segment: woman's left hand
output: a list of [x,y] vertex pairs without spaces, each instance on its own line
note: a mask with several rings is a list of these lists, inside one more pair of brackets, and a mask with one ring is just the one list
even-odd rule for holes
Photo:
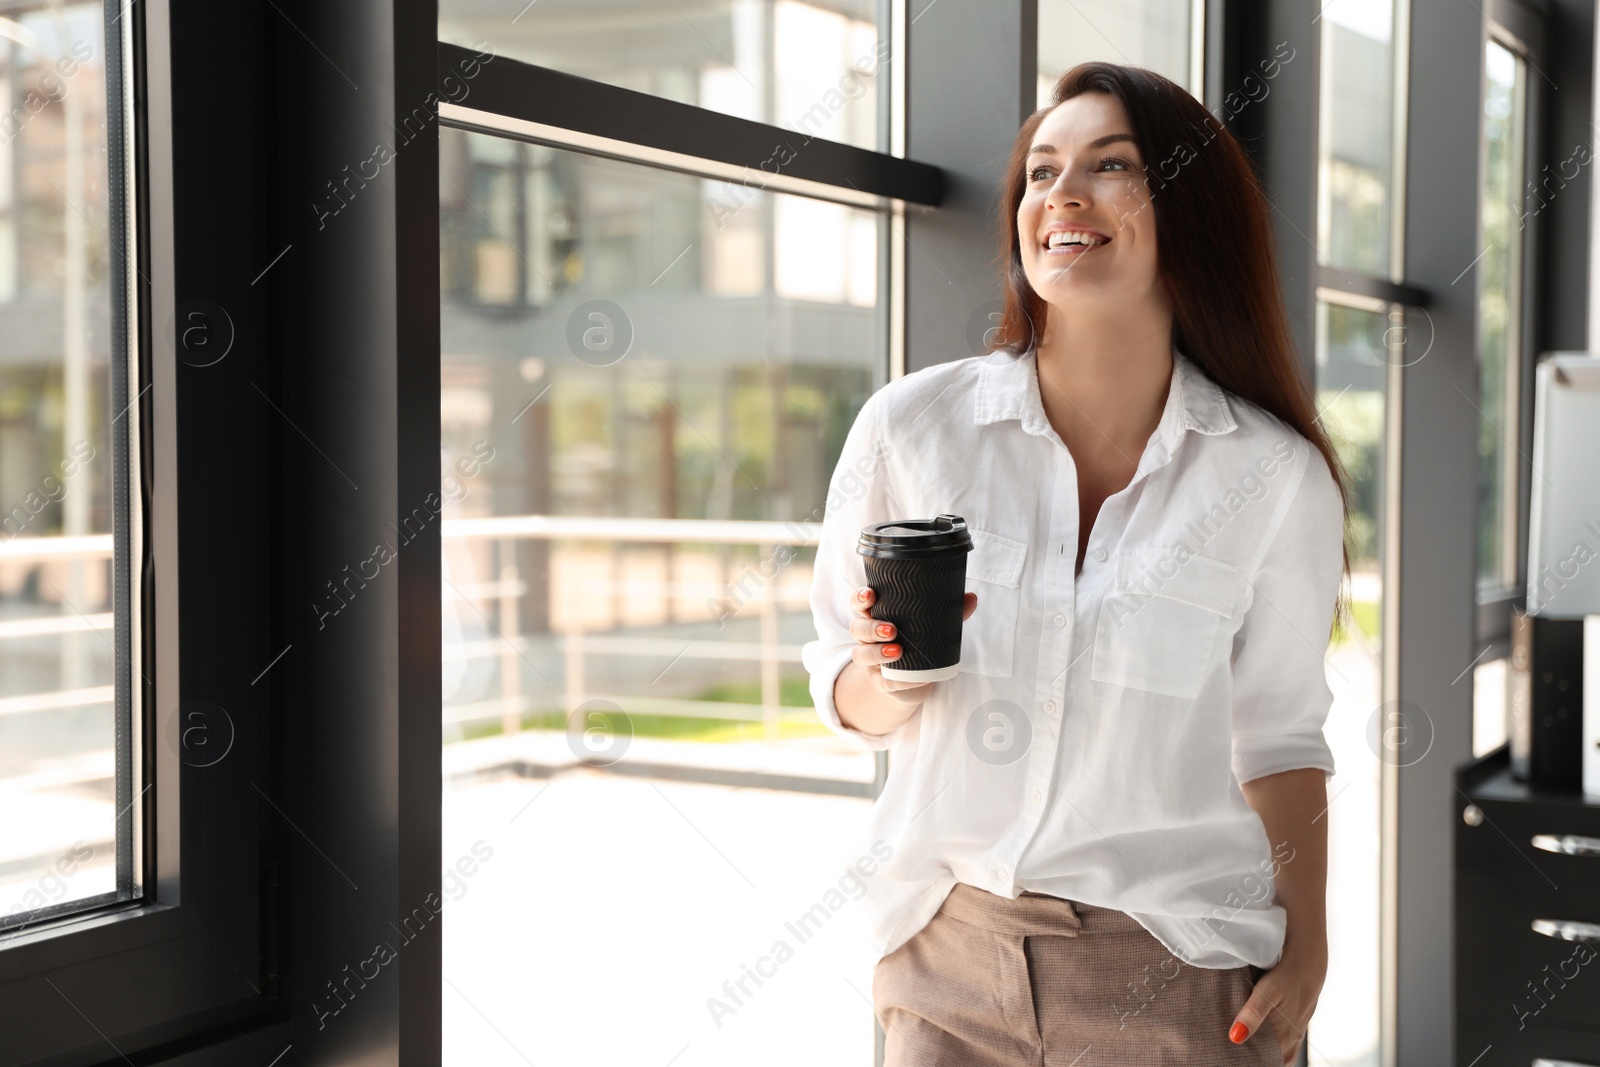
[[1253,1037],[1269,1013],[1281,1046],[1284,1065],[1294,1065],[1326,976],[1326,958],[1291,957],[1286,955],[1276,966],[1263,974],[1230,1030],[1230,1037],[1236,1044]]

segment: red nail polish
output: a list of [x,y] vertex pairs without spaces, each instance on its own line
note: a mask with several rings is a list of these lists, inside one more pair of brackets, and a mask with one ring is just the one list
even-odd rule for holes
[[889,624],[885,623],[878,625],[877,632],[880,636],[889,637],[893,635],[893,627]]
[[1242,1022],[1235,1022],[1230,1031],[1229,1036],[1231,1041],[1236,1044],[1244,1042],[1249,1037],[1249,1028]]
[[893,644],[883,646],[883,654],[886,658],[900,655],[900,650],[898,646]]

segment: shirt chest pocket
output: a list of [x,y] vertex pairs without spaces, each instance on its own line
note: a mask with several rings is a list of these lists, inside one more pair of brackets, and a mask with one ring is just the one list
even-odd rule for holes
[[1021,579],[1026,553],[1026,542],[972,527],[973,549],[968,553],[965,589],[977,594],[978,602],[974,614],[963,622],[959,671],[984,676],[1009,677],[1012,673],[1019,608]]
[[1113,585],[1102,603],[1096,629],[1091,677],[1097,681],[1187,699],[1195,697],[1212,665],[1213,651],[1220,624],[1237,616],[1246,581],[1240,569],[1215,558],[1195,555],[1182,559],[1162,549],[1130,549],[1118,553]]

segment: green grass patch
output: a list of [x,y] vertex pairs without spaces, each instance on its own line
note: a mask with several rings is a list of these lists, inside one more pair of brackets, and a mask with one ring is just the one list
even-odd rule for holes
[[[1375,642],[1379,639],[1381,622],[1380,605],[1375,601],[1352,601],[1350,608],[1350,619],[1355,629],[1366,641]],[[1350,641],[1352,636],[1348,628],[1340,631],[1335,644],[1341,644]]]
[[[709,743],[762,740],[766,738],[765,724],[759,721],[648,714],[629,714],[634,736]],[[830,732],[816,717],[811,709],[784,708],[777,725],[778,738],[784,740],[798,738],[827,736]],[[562,731],[566,729],[565,715],[559,710],[523,715],[521,729]],[[482,720],[461,725],[461,740],[469,740],[502,734],[502,724],[497,720]]]
[[[690,699],[705,701],[750,704],[762,704],[761,686],[759,681],[732,683],[718,683],[693,694]],[[812,705],[807,675],[795,674],[780,676],[778,702],[781,707],[810,709]]]
[[[674,715],[629,713],[635,736],[710,743],[762,740],[767,736],[764,722],[740,719]],[[832,732],[818,720],[812,707],[807,674],[781,675],[779,683],[780,717],[776,727],[779,740],[829,736]],[[757,680],[717,683],[690,695],[688,699],[705,702],[756,705],[762,704],[761,683]],[[523,715],[521,729],[565,731],[565,714],[557,708]],[[498,720],[487,719],[461,724],[461,740],[469,740],[502,734],[502,725]]]

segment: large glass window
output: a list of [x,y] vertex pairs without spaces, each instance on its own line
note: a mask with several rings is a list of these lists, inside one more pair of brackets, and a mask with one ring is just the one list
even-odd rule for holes
[[1342,0],[1321,6],[1323,131],[1319,141],[1319,201],[1317,245],[1322,263],[1389,279],[1394,262],[1392,243],[1396,195],[1393,0]]
[[1411,725],[1394,709],[1382,707],[1384,506],[1386,371],[1394,358],[1400,311],[1359,307],[1322,300],[1317,305],[1317,393],[1321,426],[1330,434],[1350,482],[1348,539],[1352,624],[1335,634],[1327,654],[1326,673],[1335,698],[1325,731],[1338,771],[1330,783],[1326,817],[1329,844],[1328,931],[1330,957],[1327,979],[1309,1030],[1309,1063],[1316,1065],[1376,1065],[1378,1033],[1380,806],[1382,765],[1411,758],[1416,752],[1391,742]]
[[600,4],[584,0],[442,0],[438,33],[442,41],[472,47],[487,46],[496,54],[787,129],[805,137],[819,137],[870,149],[885,150],[878,114],[888,99],[889,36],[876,0],[829,0],[825,4],[792,0],[717,0],[695,4],[663,0],[630,0]]
[[[1392,438],[1389,385],[1392,375],[1421,356],[1426,337],[1410,343],[1408,313],[1401,305],[1336,288],[1320,288],[1316,312],[1316,386],[1321,422],[1334,441],[1349,480],[1350,627],[1335,635],[1326,664],[1335,700],[1326,731],[1339,769],[1328,790],[1329,896],[1329,972],[1309,1033],[1310,1064],[1375,1065],[1378,1061],[1381,982],[1383,800],[1387,765],[1405,766],[1426,751],[1427,725],[1420,710],[1385,702],[1385,587],[1386,459]],[[1334,282],[1363,274],[1380,283],[1399,281],[1397,127],[1395,16],[1393,0],[1347,0],[1321,8],[1316,241],[1318,265],[1334,268],[1324,276]]]
[[1047,106],[1055,80],[1078,63],[1099,60],[1148,68],[1188,88],[1197,98],[1201,96],[1194,43],[1202,23],[1194,17],[1194,0],[1038,0],[1038,107]]
[[[878,762],[816,721],[798,651],[814,635],[808,601],[814,532],[846,432],[888,365],[881,257],[888,219],[873,212],[448,128],[441,133],[444,690],[446,898],[452,903],[444,959],[446,1062],[510,1062],[511,1050],[555,1062],[666,1063],[691,1045],[695,1064],[770,1062],[775,1047],[794,1062],[870,1064],[873,1052],[867,939],[846,908],[815,937],[798,938],[785,927],[835,888],[874,794]],[[794,951],[774,962],[777,940]]]
[[119,761],[113,532],[114,434],[127,431],[114,390],[112,320],[120,311],[111,283],[116,246],[110,243],[106,64],[102,9],[97,3],[9,8],[0,19],[0,799],[0,938],[60,913],[126,895],[134,867],[127,763]]
[[1518,508],[1520,450],[1517,445],[1521,396],[1521,291],[1526,213],[1524,207],[1527,89],[1525,60],[1492,38],[1486,43],[1483,124],[1484,180],[1481,206],[1482,254],[1477,263],[1479,335],[1479,501],[1478,564],[1479,586],[1488,592],[1515,586],[1519,573]]

